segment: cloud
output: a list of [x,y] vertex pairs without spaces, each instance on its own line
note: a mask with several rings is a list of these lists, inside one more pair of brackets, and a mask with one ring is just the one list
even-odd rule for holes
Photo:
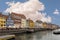
[[41,14],[44,16],[41,17],[41,21],[46,22],[47,22],[47,23],[52,21],[52,18],[46,14]]
[[[30,0],[28,1],[23,3],[19,2],[14,3],[16,2],[12,1],[14,2],[6,2],[7,5],[8,3],[9,8],[8,8],[3,12],[11,12],[9,13],[14,12],[18,14],[24,14],[28,20],[28,18],[29,18],[35,21],[38,20],[42,20],[44,23],[44,21],[49,22],[51,22],[51,19],[49,15],[48,17],[45,13],[37,12],[40,11],[44,11],[45,8],[43,3],[38,0]],[[47,16],[47,17],[46,18],[46,16]],[[48,20],[50,21],[47,21]]]
[[13,6],[15,4],[13,0],[12,2],[7,2],[5,3],[9,5],[7,6]]
[[59,15],[59,10],[57,8],[53,13],[57,15]]

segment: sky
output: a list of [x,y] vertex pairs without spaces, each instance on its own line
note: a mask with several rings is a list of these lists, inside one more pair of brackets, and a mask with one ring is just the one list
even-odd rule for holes
[[[34,20],[36,19],[39,20],[39,19],[44,22],[44,21],[53,23],[54,24],[60,25],[60,17],[59,19],[60,15],[60,7],[59,3],[60,5],[60,0],[0,0],[0,12],[3,12],[3,14],[7,14],[4,12],[12,12],[21,13],[25,15],[26,15],[26,17],[30,18]],[[13,7],[13,5],[14,5],[14,6]],[[11,11],[11,9],[12,9],[12,10]],[[18,11],[19,10],[21,11]],[[28,14],[29,15],[27,15],[27,14]],[[38,15],[37,16],[37,14],[38,14]],[[33,17],[33,15],[34,15],[34,16]]]

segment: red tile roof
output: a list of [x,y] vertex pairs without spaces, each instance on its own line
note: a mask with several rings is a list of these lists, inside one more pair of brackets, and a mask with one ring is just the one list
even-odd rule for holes
[[26,17],[22,14],[20,14],[14,13],[12,11],[11,16],[12,20],[13,19],[15,24],[17,24],[21,23],[21,19],[26,19]]
[[[26,17],[22,14],[20,14],[14,13],[12,11],[11,15],[13,19],[15,18],[15,19],[19,18],[17,19],[21,18],[26,19]],[[16,18],[14,17],[18,17]]]
[[9,17],[6,15],[0,14],[0,17],[2,17],[7,19]]

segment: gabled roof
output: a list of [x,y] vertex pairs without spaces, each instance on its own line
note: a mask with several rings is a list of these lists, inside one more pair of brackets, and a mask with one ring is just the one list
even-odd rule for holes
[[15,13],[12,12],[11,15],[13,19],[14,17],[14,15],[24,19],[26,19],[26,18],[23,14],[19,14]]
[[6,15],[2,15],[4,14],[0,13],[0,17],[6,18],[7,20],[8,16]]
[[35,23],[34,22],[34,21],[30,19],[27,19],[27,21]]
[[35,22],[42,23],[42,21],[38,20]]

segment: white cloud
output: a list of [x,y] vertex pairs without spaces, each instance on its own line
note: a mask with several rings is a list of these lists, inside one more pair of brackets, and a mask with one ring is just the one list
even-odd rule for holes
[[[5,2],[9,5],[7,6],[11,6],[4,11],[5,12],[11,12],[9,13],[14,12],[20,14],[24,14],[28,20],[28,18],[29,18],[35,21],[36,20],[42,20],[44,22],[51,22],[51,17],[46,15],[45,13],[37,12],[40,11],[44,11],[45,8],[43,3],[38,0],[30,0],[28,1],[23,3],[19,2],[13,3],[15,2]],[[47,16],[47,17],[46,18],[46,16]]]
[[[47,22],[47,23],[52,21],[52,18],[49,16],[45,14],[41,14],[44,16],[41,17],[41,21],[46,22]],[[46,16],[47,16],[47,17],[46,18]]]
[[53,13],[57,15],[59,15],[59,10],[57,8]]
[[13,6],[14,5],[14,1],[10,2],[6,2],[6,4],[10,4],[7,6]]

